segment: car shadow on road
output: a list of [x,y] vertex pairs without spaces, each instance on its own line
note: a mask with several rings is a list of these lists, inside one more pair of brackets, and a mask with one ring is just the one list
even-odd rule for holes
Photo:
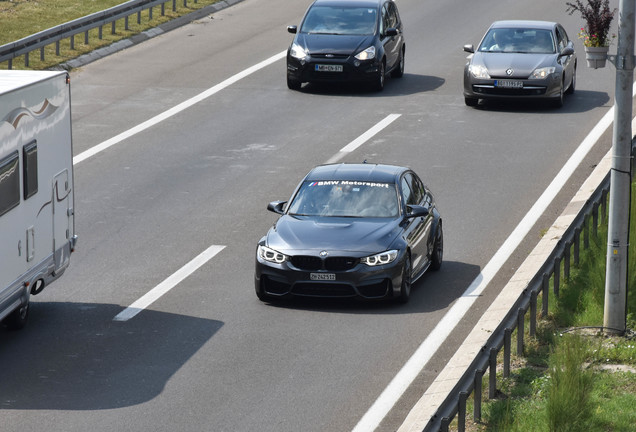
[[569,114],[587,112],[599,107],[606,105],[610,102],[610,97],[606,92],[602,92],[581,90],[576,90],[574,94],[570,95],[566,95],[564,104],[561,108],[554,107],[551,101],[543,100],[480,100],[479,106],[472,108],[479,110],[497,112],[509,112],[533,114]]
[[125,407],[147,402],[159,395],[170,378],[223,326],[223,322],[147,310],[127,322],[114,322],[113,317],[122,310],[121,306],[106,304],[32,302],[28,325],[23,330],[12,332],[5,329],[0,330],[0,369],[3,373],[0,388],[0,409],[39,410],[99,410]]
[[442,86],[446,82],[443,78],[432,76],[411,74],[405,73],[402,78],[397,79],[393,78],[387,78],[383,92],[378,92],[369,85],[362,83],[309,83],[304,85],[300,91],[302,93],[326,96],[363,97],[391,97],[395,96],[415,94],[432,91]]
[[403,304],[392,299],[374,300],[311,298],[299,298],[283,299],[265,303],[272,307],[330,313],[384,315],[425,313],[432,312],[446,308],[462,295],[467,288],[480,273],[479,266],[446,260],[439,271],[425,273],[412,287],[409,303]]

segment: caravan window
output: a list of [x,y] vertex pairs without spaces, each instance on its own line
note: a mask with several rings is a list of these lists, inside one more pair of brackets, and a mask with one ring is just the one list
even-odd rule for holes
[[17,151],[0,160],[0,216],[20,204],[20,191],[19,172],[18,168],[19,162],[19,155]]
[[23,147],[23,159],[24,169],[23,174],[24,196],[25,200],[37,193],[38,189],[38,172],[37,149],[37,141],[34,141],[28,144]]

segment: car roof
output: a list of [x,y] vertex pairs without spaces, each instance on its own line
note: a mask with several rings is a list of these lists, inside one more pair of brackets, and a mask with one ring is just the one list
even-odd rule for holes
[[558,24],[555,22],[532,20],[503,20],[501,21],[497,21],[492,24],[489,28],[525,28],[548,29],[552,29]]
[[395,183],[403,172],[409,171],[409,168],[397,166],[380,164],[356,164],[343,163],[337,164],[320,165],[310,171],[305,178],[306,181],[333,180],[362,181],[368,181],[388,183]]
[[349,7],[355,6],[358,7],[376,7],[380,4],[386,0],[316,0],[312,5],[332,6]]

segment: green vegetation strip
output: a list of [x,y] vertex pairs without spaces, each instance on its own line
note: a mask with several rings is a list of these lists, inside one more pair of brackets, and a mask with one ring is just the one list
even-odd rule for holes
[[[556,299],[550,291],[550,313],[539,321],[536,336],[531,339],[526,329],[524,357],[514,357],[510,376],[506,379],[500,371],[497,377],[498,388],[496,399],[488,400],[487,376],[485,379],[481,422],[471,422],[472,418],[467,419],[468,431],[543,432],[580,432],[633,431],[636,424],[636,313],[636,296],[628,294],[627,332],[623,337],[610,336],[600,330],[603,324],[607,235],[607,221],[601,221],[597,235],[590,234],[590,249],[582,249],[579,266],[572,269],[569,280],[565,280]],[[635,293],[636,287],[636,223],[630,223],[630,236],[628,293]],[[636,215],[636,183],[632,183],[631,216]]]
[[[128,30],[124,29],[124,19],[117,21],[114,35],[111,31],[111,25],[104,26],[101,40],[97,27],[89,32],[89,42],[85,44],[84,33],[75,36],[74,49],[70,47],[70,40],[60,41],[59,54],[57,56],[55,44],[47,46],[44,51],[44,61],[40,61],[40,51],[36,50],[29,55],[29,65],[25,68],[24,55],[13,59],[12,69],[46,69],[67,61],[96,49],[130,37],[166,22],[218,2],[218,0],[175,0],[176,11],[173,11],[173,2],[170,0],[165,3],[165,15],[161,16],[161,6],[154,7],[151,20],[149,10],[142,11],[140,23],[137,23],[137,13],[129,17]],[[39,32],[94,13],[122,4],[127,2],[116,0],[0,0],[0,45],[7,44]],[[8,61],[0,65],[0,69],[8,69]]]

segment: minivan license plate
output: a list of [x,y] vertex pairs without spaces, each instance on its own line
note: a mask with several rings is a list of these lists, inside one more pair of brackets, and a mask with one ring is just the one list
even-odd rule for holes
[[310,279],[316,281],[331,281],[336,280],[336,275],[332,273],[310,273]]
[[320,64],[316,64],[315,67],[315,71],[320,72],[342,72],[343,70],[343,66],[341,65],[336,65]]

